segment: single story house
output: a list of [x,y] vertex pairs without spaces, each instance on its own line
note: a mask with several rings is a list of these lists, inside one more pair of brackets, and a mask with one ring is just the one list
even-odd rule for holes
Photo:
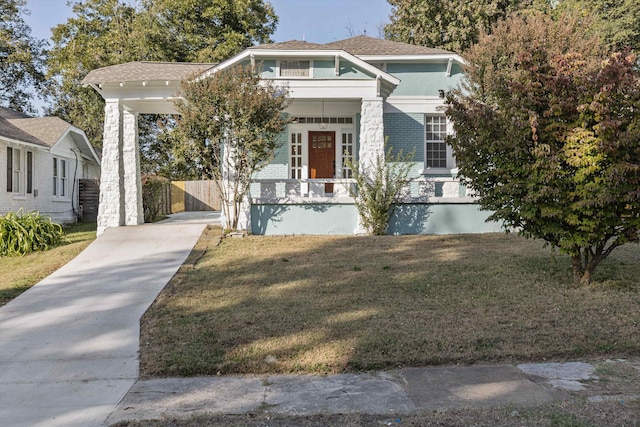
[[20,211],[37,211],[59,223],[75,222],[79,215],[78,186],[78,179],[98,179],[100,175],[100,159],[83,131],[56,117],[32,117],[0,106],[0,169],[5,172],[0,174],[0,215]]
[[367,164],[382,150],[385,138],[392,147],[415,152],[412,182],[402,203],[396,210],[388,231],[393,234],[486,232],[499,230],[498,224],[484,222],[489,213],[481,211],[472,196],[458,178],[455,158],[443,138],[453,130],[442,110],[441,91],[457,86],[461,80],[463,59],[453,52],[395,42],[364,36],[360,36],[325,44],[291,41],[252,47],[219,64],[199,64],[136,62],[106,67],[90,72],[84,80],[105,98],[106,106],[99,233],[107,227],[142,223],[137,133],[137,114],[142,113],[175,113],[172,102],[180,88],[180,81],[196,73],[205,75],[236,65],[260,66],[261,77],[288,86],[290,102],[287,112],[292,120],[281,137],[282,145],[272,162],[254,177],[245,226],[255,234],[352,234],[360,231],[357,211],[347,189],[353,180],[345,163],[348,157]]

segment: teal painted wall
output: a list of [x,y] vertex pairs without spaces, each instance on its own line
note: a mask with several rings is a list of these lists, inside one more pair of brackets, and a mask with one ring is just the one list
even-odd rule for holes
[[414,152],[414,165],[409,176],[413,178],[420,176],[420,171],[424,169],[424,114],[420,113],[388,113],[384,115],[384,131],[387,142],[393,149],[393,154],[402,149],[403,154]]
[[438,96],[441,89],[446,90],[457,86],[463,76],[462,70],[459,65],[453,64],[451,72],[451,78],[446,76],[447,63],[387,63],[387,72],[401,80],[401,82],[391,95],[394,96]]
[[288,139],[288,129],[279,135],[278,140],[280,147],[276,150],[274,159],[262,169],[253,175],[253,179],[285,179],[289,178],[288,173],[288,167],[289,159],[288,152],[289,148]]
[[[354,204],[302,204],[300,205],[253,205],[251,209],[252,234],[277,235],[306,234],[315,235],[352,235],[357,226],[358,214]],[[490,213],[480,210],[477,204],[407,204],[396,207],[387,234],[460,234],[498,232],[503,231],[498,223],[485,221]]]
[[353,235],[357,225],[357,211],[354,205],[332,204],[303,204],[299,205],[251,205],[251,226],[253,234],[276,235],[308,234],[313,235]]
[[502,231],[499,223],[493,222],[485,222],[490,213],[479,209],[479,205],[475,204],[407,204],[396,207],[389,226],[388,234],[460,234],[477,233],[498,232]]

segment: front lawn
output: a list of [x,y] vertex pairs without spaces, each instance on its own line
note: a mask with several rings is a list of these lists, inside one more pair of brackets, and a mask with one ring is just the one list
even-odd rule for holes
[[618,249],[600,267],[591,286],[574,288],[568,259],[537,242],[506,234],[435,236],[329,237],[298,236],[292,237],[251,236],[245,239],[224,239],[219,247],[214,245],[216,232],[208,229],[198,244],[208,250],[192,268],[182,268],[143,318],[141,337],[141,369],[146,376],[284,373],[330,373],[445,364],[556,360],[638,354],[640,347],[640,246],[630,245]]
[[4,305],[52,273],[72,259],[91,243],[96,238],[96,223],[81,223],[65,227],[65,234],[70,243],[42,252],[36,252],[20,257],[0,257],[0,306]]

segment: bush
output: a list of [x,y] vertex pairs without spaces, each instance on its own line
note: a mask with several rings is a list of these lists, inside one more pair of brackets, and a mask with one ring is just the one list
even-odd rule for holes
[[363,172],[357,162],[347,160],[346,164],[351,170],[356,183],[356,188],[349,191],[354,199],[363,226],[371,235],[382,235],[386,234],[389,223],[399,197],[408,180],[407,179],[413,164],[414,153],[403,155],[401,150],[394,155],[392,153],[392,147],[388,147],[385,140],[385,152],[377,155],[369,170]]
[[163,215],[162,207],[165,200],[166,187],[171,183],[168,179],[158,176],[144,176],[142,179],[142,194],[143,202],[144,222],[154,222],[160,219]]
[[41,216],[38,212],[31,212],[25,213],[21,210],[16,213],[11,212],[4,216],[0,216],[0,256],[21,256],[36,251],[44,251],[60,245],[66,241],[62,226],[52,222],[50,218]]

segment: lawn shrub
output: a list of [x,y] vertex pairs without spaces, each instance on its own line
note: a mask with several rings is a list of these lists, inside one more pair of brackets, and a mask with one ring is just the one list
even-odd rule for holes
[[144,176],[142,179],[142,194],[143,202],[144,222],[154,222],[162,218],[162,205],[164,200],[164,196],[167,186],[171,183],[168,179],[158,176]]
[[42,216],[37,212],[29,212],[25,213],[21,210],[16,213],[11,212],[4,216],[0,216],[0,256],[20,256],[31,252],[48,250],[61,244],[65,241],[65,237],[63,229],[61,225],[52,222],[50,218]]

